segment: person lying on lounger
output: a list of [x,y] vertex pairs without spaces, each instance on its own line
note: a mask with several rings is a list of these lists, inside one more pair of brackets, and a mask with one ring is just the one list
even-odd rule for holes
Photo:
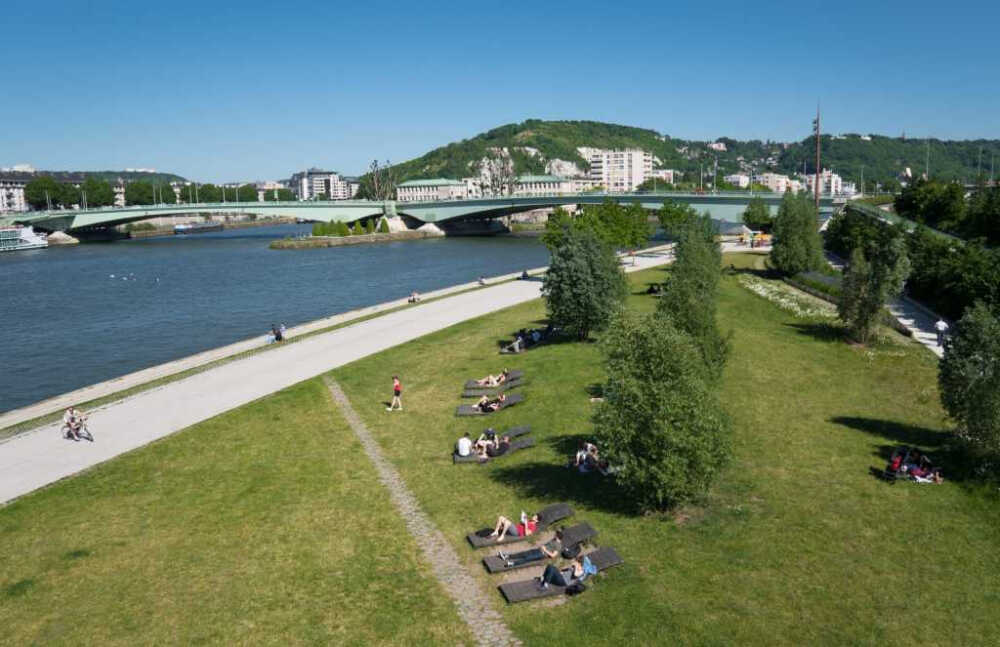
[[490,387],[497,386],[503,383],[508,379],[510,369],[504,368],[502,372],[495,376],[491,374],[483,378],[475,381],[479,386],[488,386]]
[[539,518],[537,514],[533,515],[528,519],[522,512],[522,522],[516,524],[506,517],[502,515],[499,516],[494,530],[490,536],[493,537],[502,537],[506,535],[513,537],[526,537],[532,535],[537,529]]
[[485,395],[479,400],[475,406],[485,413],[493,412],[499,410],[503,405],[507,398],[506,394],[501,394],[495,398],[491,399]]
[[509,436],[503,436],[500,440],[485,446],[480,456],[485,459],[501,456],[509,450],[510,446],[510,440]]
[[545,569],[542,576],[539,577],[539,583],[541,588],[547,588],[550,583],[563,587],[567,587],[573,582],[582,580],[585,572],[581,556],[572,561],[569,567],[564,571],[552,564],[548,564]]
[[497,556],[504,560],[505,565],[509,568],[513,568],[520,565],[545,559],[553,559],[557,557],[562,546],[562,531],[557,531],[554,538],[548,542],[535,548],[520,552],[512,555],[502,551],[498,551]]

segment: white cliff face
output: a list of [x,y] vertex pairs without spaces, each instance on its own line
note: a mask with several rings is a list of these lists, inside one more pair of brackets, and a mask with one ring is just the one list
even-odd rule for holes
[[587,174],[574,162],[556,158],[547,162],[545,168],[546,174],[563,177],[580,177]]

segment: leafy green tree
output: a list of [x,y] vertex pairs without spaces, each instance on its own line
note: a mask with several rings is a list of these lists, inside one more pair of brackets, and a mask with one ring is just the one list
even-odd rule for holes
[[367,219],[365,227],[365,233],[370,234],[375,233],[375,228],[374,219]]
[[363,235],[365,232],[362,226],[360,221],[356,221],[353,228],[352,235]]
[[346,222],[338,222],[336,225],[335,235],[340,236],[350,236],[351,232]]
[[236,190],[236,201],[241,202],[258,202],[258,194],[257,187],[252,184],[245,184],[240,186]]
[[613,250],[606,245],[591,231],[569,228],[559,246],[553,251],[550,267],[543,280],[542,293],[546,300],[549,315],[554,324],[562,327],[565,331],[581,340],[587,339],[591,331],[603,330],[621,305],[627,293],[626,282]]
[[762,198],[756,197],[750,200],[746,209],[743,214],[743,223],[749,228],[756,231],[770,232],[774,224],[774,218],[770,213],[769,209]]
[[70,183],[61,183],[59,186],[59,203],[64,207],[69,208],[75,205],[82,205],[82,196],[79,188]]
[[662,509],[684,503],[703,495],[730,458],[730,421],[706,382],[705,369],[695,342],[670,321],[651,316],[637,316],[624,313],[613,322],[614,334],[604,336],[601,341],[607,378],[603,388],[604,401],[595,414],[595,440],[613,467],[615,481],[642,510]]
[[155,190],[154,199],[157,204],[175,204],[177,201],[177,197],[172,186],[168,183],[162,183],[155,185]]
[[640,204],[633,204],[626,207],[617,204],[609,199],[600,205],[586,206],[580,215],[574,218],[561,208],[555,209],[546,224],[546,230],[542,237],[543,242],[552,250],[559,245],[567,229],[588,230],[592,232],[604,243],[613,248],[638,248],[644,246],[651,234],[646,211]]
[[815,207],[804,192],[797,195],[787,192],[783,198],[773,227],[774,239],[771,255],[771,261],[778,270],[787,275],[792,275],[820,268],[823,264],[822,241],[818,229],[818,218]]
[[966,210],[965,191],[961,185],[953,182],[946,183],[935,180],[926,180],[919,178],[903,189],[895,201],[894,208],[899,215],[940,230],[959,232],[963,229]]
[[328,200],[326,193],[322,192],[315,194],[313,200],[318,201],[324,201]]
[[86,195],[86,202],[89,207],[97,207],[110,206],[114,204],[114,192],[109,182],[93,176],[88,176],[84,182],[81,188]]
[[278,198],[279,201],[290,202],[296,200],[295,194],[291,189],[283,188],[277,190]]
[[54,207],[59,206],[61,195],[61,185],[50,176],[43,175],[35,178],[28,182],[25,187],[25,201],[35,209],[46,209],[49,203]]
[[674,262],[657,305],[657,314],[662,318],[667,319],[681,331],[691,336],[710,379],[717,380],[722,374],[730,347],[729,340],[719,332],[716,320],[717,287],[721,274],[721,251],[714,239],[714,229],[708,216],[700,216],[679,230]]
[[386,234],[390,233],[388,222],[384,217],[380,222],[379,227],[379,233],[383,233]]
[[861,246],[854,249],[842,283],[838,312],[854,339],[862,343],[869,343],[883,309],[888,300],[899,295],[910,272],[910,263],[902,235],[897,235],[882,246],[870,248],[868,255]]
[[125,189],[125,200],[127,205],[149,205],[153,204],[153,185],[145,181],[134,181],[126,184]]
[[671,237],[675,237],[688,225],[700,217],[697,212],[692,206],[674,202],[671,200],[665,200],[661,209],[656,213],[661,226],[666,233]]
[[569,229],[573,227],[573,217],[566,210],[561,207],[556,207],[548,217],[545,226],[545,230],[541,237],[542,242],[551,251],[560,246],[565,238]]
[[944,356],[939,365],[939,385],[942,403],[951,418],[957,422],[959,435],[966,440],[985,449],[995,455],[1000,454],[1000,320],[983,303],[977,303],[954,325],[953,334],[946,340]]

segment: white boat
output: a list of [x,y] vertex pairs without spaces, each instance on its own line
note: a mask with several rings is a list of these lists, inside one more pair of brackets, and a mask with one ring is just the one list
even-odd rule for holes
[[31,226],[24,226],[16,225],[0,227],[0,252],[44,248],[48,246],[47,238],[45,234],[35,232]]

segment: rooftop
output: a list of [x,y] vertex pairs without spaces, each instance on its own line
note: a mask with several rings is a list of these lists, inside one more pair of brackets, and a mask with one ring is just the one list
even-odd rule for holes
[[429,179],[419,179],[411,180],[398,184],[397,188],[415,187],[424,186],[448,186],[457,185],[464,186],[463,182],[457,180],[445,178],[431,178]]
[[523,184],[530,183],[560,183],[566,180],[564,178],[551,175],[524,175],[518,177],[518,182]]

